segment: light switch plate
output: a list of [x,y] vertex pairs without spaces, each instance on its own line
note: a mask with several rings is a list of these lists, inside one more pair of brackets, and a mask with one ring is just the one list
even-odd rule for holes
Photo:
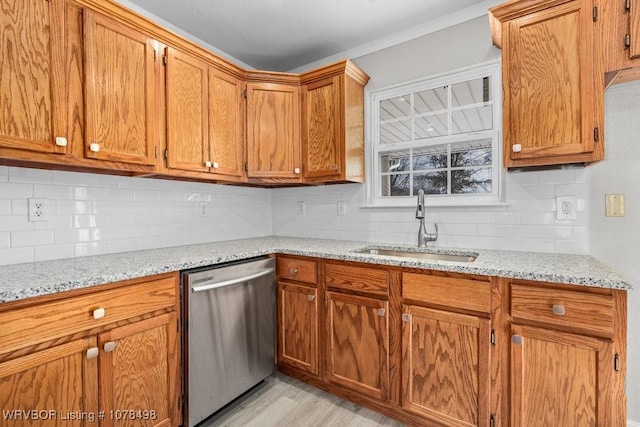
[[625,217],[625,201],[624,194],[605,194],[605,215],[608,217]]

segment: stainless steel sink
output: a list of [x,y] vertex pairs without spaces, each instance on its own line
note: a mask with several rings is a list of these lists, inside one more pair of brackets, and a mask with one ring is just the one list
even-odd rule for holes
[[378,255],[392,256],[408,258],[415,258],[439,261],[462,262],[473,262],[477,259],[477,254],[449,254],[433,252],[424,252],[408,250],[391,249],[381,248],[365,248],[365,249],[356,251],[356,252],[365,254]]

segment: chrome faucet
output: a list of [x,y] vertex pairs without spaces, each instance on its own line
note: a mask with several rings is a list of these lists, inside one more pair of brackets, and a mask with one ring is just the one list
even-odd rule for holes
[[437,240],[438,234],[438,227],[437,223],[434,223],[435,229],[435,234],[431,234],[426,232],[425,221],[425,213],[424,192],[421,188],[418,192],[418,199],[416,212],[415,219],[420,219],[420,223],[418,237],[418,247],[426,247],[428,242],[432,242]]

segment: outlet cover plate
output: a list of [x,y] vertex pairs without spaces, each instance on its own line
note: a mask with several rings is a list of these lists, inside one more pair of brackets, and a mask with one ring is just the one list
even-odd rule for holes
[[28,220],[31,222],[44,222],[48,221],[48,199],[40,198],[28,198]]
[[557,196],[556,199],[556,216],[558,220],[577,220],[577,198],[574,196]]

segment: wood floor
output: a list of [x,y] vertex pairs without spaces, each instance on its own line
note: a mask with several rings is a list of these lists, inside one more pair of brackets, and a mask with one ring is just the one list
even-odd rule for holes
[[401,423],[377,413],[361,407],[279,373],[276,373],[251,391],[213,417],[206,420],[197,427],[276,427],[294,426],[299,427],[360,427],[389,426],[402,427]]

